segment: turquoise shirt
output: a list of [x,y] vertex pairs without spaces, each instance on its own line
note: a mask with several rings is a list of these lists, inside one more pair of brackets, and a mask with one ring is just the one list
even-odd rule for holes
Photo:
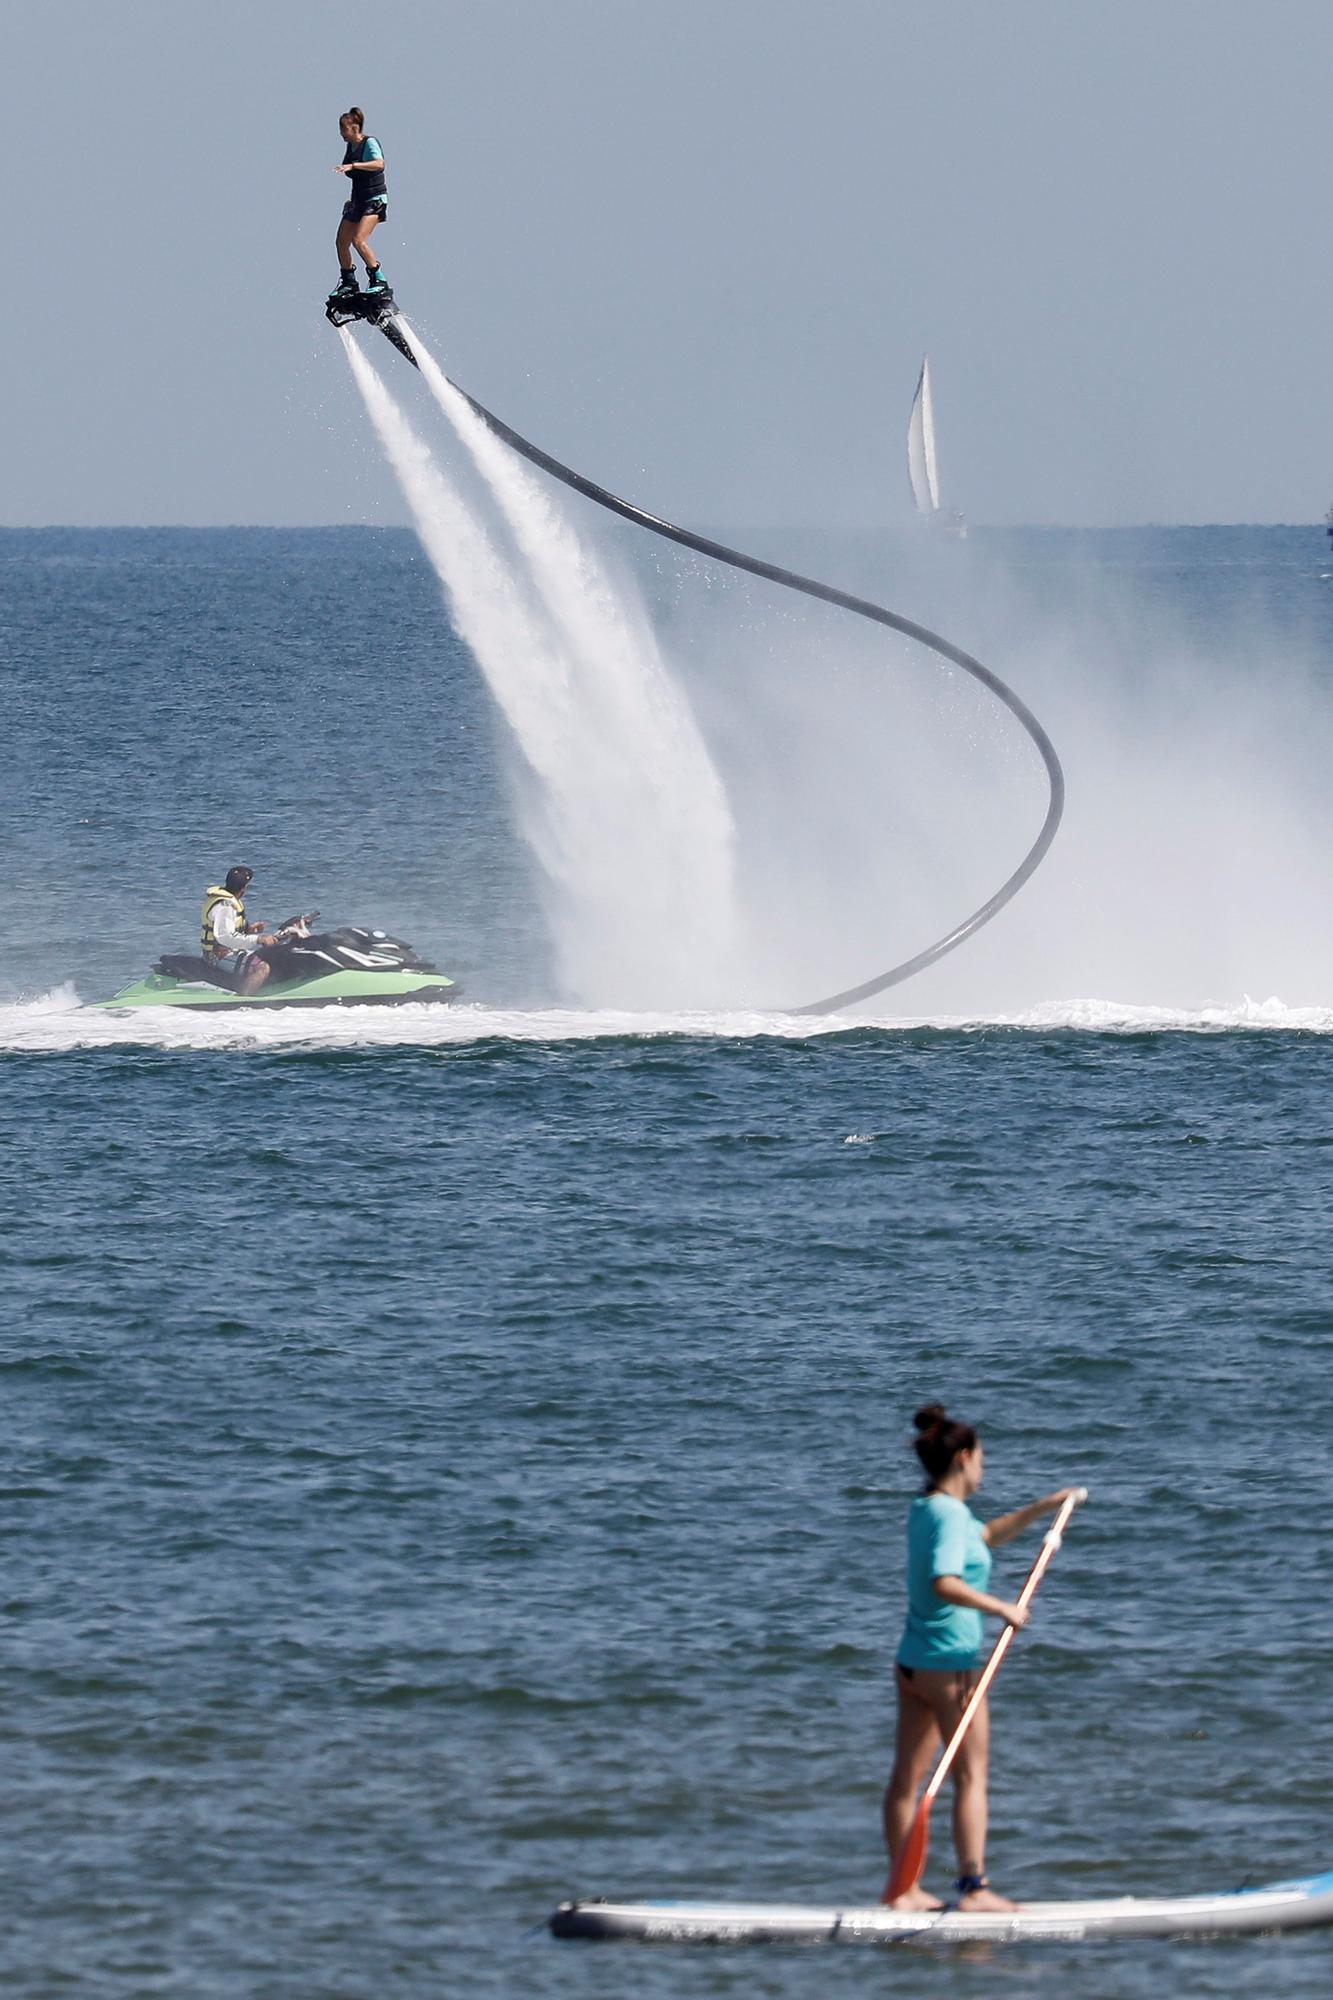
[[908,1614],[897,1656],[899,1664],[916,1669],[964,1671],[976,1666],[983,1641],[982,1613],[947,1602],[933,1591],[934,1578],[953,1574],[974,1590],[986,1591],[993,1562],[980,1523],[962,1500],[938,1492],[915,1498],[908,1513]]

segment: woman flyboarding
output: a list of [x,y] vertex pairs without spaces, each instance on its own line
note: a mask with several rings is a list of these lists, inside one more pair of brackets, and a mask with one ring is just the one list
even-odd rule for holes
[[[883,1800],[883,1827],[892,1869],[913,1828],[918,1793],[942,1744],[953,1736],[978,1679],[985,1616],[998,1617],[1017,1629],[1028,1621],[1022,1605],[987,1595],[992,1549],[1012,1539],[1082,1489],[1065,1488],[982,1525],[967,1504],[982,1482],[984,1452],[974,1427],[950,1419],[941,1405],[931,1404],[916,1413],[914,1447],[928,1477],[924,1493],[912,1502],[908,1522],[908,1611],[896,1664],[898,1710],[895,1760]],[[1017,1907],[991,1889],[986,1876],[988,1713],[983,1699],[958,1750],[952,1773],[954,1789],[953,1831],[958,1864],[957,1905],[962,1910],[1008,1910]],[[943,1907],[918,1886],[893,1899],[893,1906],[911,1911]]]
[[348,177],[351,184],[350,196],[343,209],[336,240],[341,278],[331,298],[359,292],[351,251],[355,250],[367,266],[367,291],[371,296],[389,289],[369,244],[373,231],[387,215],[387,196],[383,155],[377,140],[364,133],[364,114],[359,107],[352,107],[339,118],[339,129],[345,143],[344,160],[333,170]]

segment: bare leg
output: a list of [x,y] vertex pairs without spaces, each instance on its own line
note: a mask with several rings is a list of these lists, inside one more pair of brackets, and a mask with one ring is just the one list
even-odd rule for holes
[[377,265],[377,260],[370,248],[370,239],[381,218],[373,210],[366,213],[355,226],[355,233],[352,239],[354,247],[363,260],[368,270],[373,272]]
[[340,223],[336,240],[339,263],[343,272],[349,272],[353,269],[352,246],[356,224],[344,218]]
[[[940,1744],[940,1731],[931,1709],[915,1691],[914,1686],[899,1669],[896,1675],[898,1702],[894,1764],[884,1793],[882,1813],[884,1836],[890,1862],[890,1873],[914,1818],[917,1796]],[[942,1907],[938,1900],[918,1886],[894,1902],[893,1907],[902,1910],[935,1910]]]
[[[961,1747],[952,1772],[954,1788],[953,1831],[960,1878],[985,1875],[985,1854],[988,1826],[988,1771],[989,1721],[988,1702],[983,1702],[975,1715]],[[960,1895],[959,1908],[971,1910],[1008,1910],[1018,1907],[986,1886]]]
[[268,961],[258,952],[248,954],[242,970],[238,989],[244,994],[249,994],[258,990],[270,977],[271,967]]
[[[953,1831],[960,1878],[984,1875],[988,1816],[988,1768],[989,1722],[988,1703],[981,1703],[955,1760],[952,1773],[954,1789]],[[911,1686],[930,1711],[940,1737],[948,1741],[959,1723],[976,1678],[973,1674],[919,1670]],[[1003,1911],[1018,1907],[986,1886],[963,1893],[958,1900],[961,1909]]]

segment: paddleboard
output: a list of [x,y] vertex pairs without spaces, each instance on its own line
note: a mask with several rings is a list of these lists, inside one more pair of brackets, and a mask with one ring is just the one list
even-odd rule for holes
[[1027,1903],[1015,1912],[897,1912],[881,1906],[831,1908],[761,1903],[668,1901],[639,1903],[592,1900],[563,1903],[548,1921],[556,1938],[734,1946],[756,1944],[902,1944],[930,1939],[945,1942],[1024,1942],[1044,1939],[1067,1942],[1115,1936],[1193,1937],[1265,1932],[1333,1924],[1333,1871],[1310,1877],[1213,1895]]

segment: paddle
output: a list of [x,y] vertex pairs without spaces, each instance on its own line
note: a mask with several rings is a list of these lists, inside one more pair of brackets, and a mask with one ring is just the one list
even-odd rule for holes
[[[921,1799],[907,1837],[895,1861],[880,1902],[887,1904],[916,1887],[921,1877],[927,1856],[930,1811],[976,1712],[998,1670],[1017,1628],[1006,1624],[991,1653],[950,1740],[942,1754]],[[1079,1488],[1062,1503],[1036,1557],[1017,1600],[1020,1609],[1028,1606],[1055,1551],[1059,1548],[1064,1530],[1076,1506],[1087,1499],[1087,1488]]]

